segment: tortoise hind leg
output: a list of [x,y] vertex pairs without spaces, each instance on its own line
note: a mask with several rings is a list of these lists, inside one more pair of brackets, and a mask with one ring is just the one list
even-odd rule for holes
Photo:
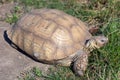
[[73,64],[73,69],[76,75],[81,76],[83,76],[88,64],[88,55],[85,53],[81,53],[81,55],[77,57],[77,58]]

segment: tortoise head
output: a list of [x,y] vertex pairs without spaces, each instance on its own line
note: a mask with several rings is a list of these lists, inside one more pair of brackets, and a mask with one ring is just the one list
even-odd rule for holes
[[93,49],[91,50],[102,47],[103,46],[108,42],[108,38],[104,36],[94,36],[86,42],[86,48],[89,48],[90,50]]

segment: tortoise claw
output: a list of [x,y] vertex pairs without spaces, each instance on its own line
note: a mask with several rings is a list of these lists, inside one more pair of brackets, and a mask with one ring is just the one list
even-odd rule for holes
[[85,73],[81,70],[79,70],[77,74],[79,76],[83,76],[84,74]]

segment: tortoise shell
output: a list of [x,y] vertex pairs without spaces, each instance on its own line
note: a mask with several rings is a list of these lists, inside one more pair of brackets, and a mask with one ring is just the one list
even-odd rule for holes
[[61,59],[68,57],[73,54],[79,50],[83,50],[82,49],[85,44],[85,41],[91,38],[93,36],[89,33],[88,29],[82,21],[76,18],[61,11],[54,9],[35,9],[37,10],[33,10],[26,14],[22,16],[18,22],[10,29],[7,31],[8,37],[11,41],[21,49],[26,52],[26,53],[39,60],[43,60],[50,61]]

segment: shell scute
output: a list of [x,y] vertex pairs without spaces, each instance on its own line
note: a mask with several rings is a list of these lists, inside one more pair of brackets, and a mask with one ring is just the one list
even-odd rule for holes
[[58,46],[67,46],[73,44],[73,42],[68,31],[66,29],[62,29],[58,28],[53,34],[51,38],[57,45]]
[[51,43],[50,41],[46,41],[43,46],[44,53],[46,60],[50,61],[51,60],[55,59],[55,55],[54,57],[55,54],[56,46]]
[[53,23],[53,22],[46,20],[42,20],[42,22],[37,24],[34,28],[34,31],[36,35],[38,35],[48,38],[51,36],[54,31],[55,27],[56,29],[56,24]]

